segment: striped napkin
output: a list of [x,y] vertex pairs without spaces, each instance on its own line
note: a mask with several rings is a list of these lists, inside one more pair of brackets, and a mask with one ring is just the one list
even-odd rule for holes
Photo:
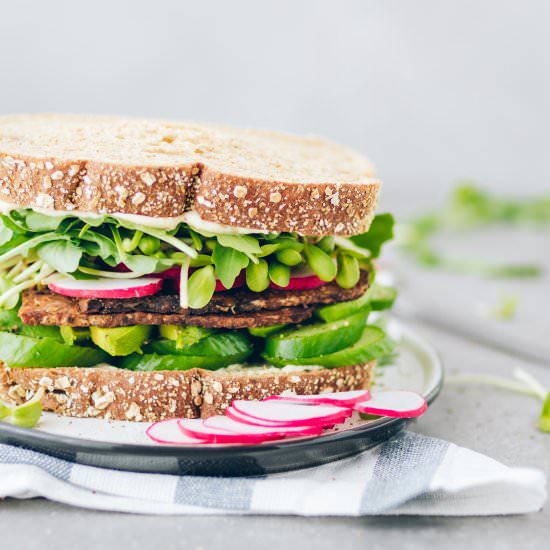
[[223,478],[134,473],[80,465],[21,448],[0,444],[0,498],[9,497],[24,499],[39,497],[84,508],[146,514],[245,514],[323,516],[395,515],[400,514],[461,516],[529,513],[540,510],[546,498],[545,475],[539,470],[508,467],[486,456],[441,440],[405,431],[380,445],[353,457],[310,469],[255,478]]

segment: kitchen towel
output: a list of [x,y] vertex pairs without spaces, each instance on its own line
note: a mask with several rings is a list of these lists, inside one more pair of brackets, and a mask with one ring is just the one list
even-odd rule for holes
[[0,444],[0,498],[11,497],[21,499],[40,497],[67,504],[92,509],[147,514],[242,514],[318,516],[413,515],[468,516],[479,515],[521,514],[540,510],[546,498],[546,478],[541,471],[524,468],[508,467],[484,455],[439,439],[405,431],[378,446],[350,458],[313,468],[287,473],[251,478],[224,478],[137,473],[104,469],[76,464],[18,447]]

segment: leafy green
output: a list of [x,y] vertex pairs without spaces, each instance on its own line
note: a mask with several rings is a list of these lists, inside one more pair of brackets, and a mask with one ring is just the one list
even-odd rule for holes
[[50,338],[59,341],[63,341],[59,328],[55,326],[39,325],[27,325],[19,318],[18,311],[14,309],[0,309],[0,331],[13,333],[36,338]]
[[189,278],[188,284],[189,300],[189,308],[198,309],[206,306],[214,294],[216,283],[213,266],[205,266],[195,271]]
[[254,255],[261,255],[262,251],[260,247],[258,239],[249,235],[218,235],[217,239],[220,245],[227,247],[232,248],[245,254],[253,261],[257,261]]
[[26,225],[29,230],[34,232],[53,231],[57,229],[66,216],[46,215],[35,211],[29,210],[25,219]]
[[550,391],[531,375],[527,372],[520,368],[513,369],[513,379],[501,376],[496,376],[488,374],[464,374],[447,377],[446,384],[469,384],[484,385],[500,389],[511,391],[515,393],[526,395],[542,401],[543,405],[538,421],[537,426],[541,431],[550,433]]
[[79,247],[68,240],[61,240],[46,243],[41,245],[37,248],[37,253],[40,259],[56,270],[61,273],[71,273],[77,270],[82,256],[82,251]]
[[10,228],[3,224],[0,227],[0,246],[5,244],[9,242],[12,238],[13,236],[13,232]]
[[492,317],[499,320],[506,321],[511,320],[515,316],[519,303],[519,298],[517,295],[507,294],[502,294],[499,299],[498,305],[491,313]]
[[447,204],[438,212],[423,214],[405,225],[400,244],[415,260],[424,266],[486,277],[506,277],[515,278],[540,276],[543,271],[541,265],[529,263],[499,264],[468,258],[450,258],[438,252],[431,243],[432,237],[444,231],[464,231],[477,229],[495,224],[503,224],[515,226],[545,227],[550,225],[550,196],[544,196],[522,200],[517,198],[511,199],[489,194],[470,182],[465,182],[453,191]]
[[235,280],[242,270],[248,266],[250,260],[246,254],[235,249],[226,247],[219,244],[214,248],[212,255],[212,259],[214,266],[216,278],[220,280],[224,287],[228,289],[232,288]]
[[[357,268],[371,270],[370,258],[379,255],[381,244],[391,237],[393,220],[390,215],[382,215],[375,218],[369,231],[352,239],[329,237],[307,237],[294,233],[282,233],[234,235],[211,235],[183,223],[169,230],[137,224],[123,216],[85,216],[49,214],[21,208],[0,216],[0,304],[4,307],[15,307],[23,290],[41,284],[47,284],[56,273],[69,274],[77,278],[109,277],[114,278],[134,278],[150,273],[159,273],[174,266],[186,264],[195,269],[188,281],[188,300],[182,298],[182,302],[201,308],[211,298],[217,279],[227,288],[231,288],[240,272],[247,270],[246,284],[253,290],[259,292],[267,287],[270,280],[286,283],[293,273],[291,268],[311,270],[327,281],[333,280],[349,287],[357,277]],[[346,252],[345,272],[338,277],[336,259],[342,251]]]
[[545,432],[550,433],[550,393],[549,391],[544,402],[542,410],[538,420],[538,426],[541,431]]
[[394,217],[390,214],[386,213],[375,216],[368,231],[362,234],[354,236],[350,239],[354,244],[371,252],[371,257],[376,259],[380,254],[382,245],[393,238]]

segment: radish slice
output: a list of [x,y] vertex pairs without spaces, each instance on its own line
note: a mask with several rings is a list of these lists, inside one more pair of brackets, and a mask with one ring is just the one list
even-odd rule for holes
[[163,421],[157,422],[148,427],[146,431],[146,435],[155,442],[164,444],[181,445],[191,445],[204,444],[204,440],[196,439],[185,434],[180,430],[177,419],[172,419]]
[[81,298],[113,298],[118,299],[142,297],[152,295],[160,291],[162,287],[162,279],[156,278],[116,279],[96,279],[78,280],[67,278],[49,284],[48,286],[51,291],[65,296]]
[[228,417],[241,423],[250,424],[258,426],[275,427],[281,427],[277,422],[255,419],[241,413],[235,409],[231,405],[226,409],[225,413]]
[[[241,272],[236,278],[231,289],[241,287],[245,284],[246,280],[244,271],[241,271]],[[223,291],[230,290],[223,285],[220,280],[216,279],[216,284],[215,291],[218,292]]]
[[254,420],[273,422],[273,426],[303,426],[307,425],[324,426],[331,426],[342,422],[352,414],[352,409],[347,407],[328,406],[318,405],[314,407],[306,406],[299,404],[283,403],[279,403],[272,401],[253,401],[237,400],[232,402],[232,407],[242,415],[250,417],[252,423]]
[[264,427],[241,424],[239,433],[230,431],[224,428],[206,426],[203,420],[189,419],[180,419],[178,424],[182,432],[190,437],[197,438],[209,443],[255,444],[270,440],[281,439],[285,436],[279,428],[268,428]]
[[267,426],[269,425],[259,426],[247,421],[247,417],[243,416],[241,419],[227,416],[215,416],[205,419],[203,422],[206,427],[215,429],[224,430],[230,433],[245,433],[254,432],[259,428],[264,428],[266,433],[272,432],[280,435],[284,437],[286,436],[295,437],[307,435],[319,435],[323,429],[319,426]]
[[270,284],[270,288],[278,290],[299,290],[314,289],[328,284],[328,282],[322,280],[314,274],[309,276],[301,277],[290,277],[289,284],[285,287],[279,286],[272,282]]
[[411,418],[419,416],[427,410],[427,404],[424,397],[416,393],[402,390],[397,390],[393,391],[383,391],[374,393],[370,400],[353,405],[353,409],[361,413],[392,417],[405,418]]
[[273,400],[292,403],[298,403],[314,405],[320,404],[333,405],[337,405],[347,407],[352,407],[357,403],[366,401],[370,399],[370,394],[368,390],[358,390],[354,391],[351,391],[324,393],[316,395],[287,395],[289,396],[277,395],[268,397],[263,401],[269,401]]

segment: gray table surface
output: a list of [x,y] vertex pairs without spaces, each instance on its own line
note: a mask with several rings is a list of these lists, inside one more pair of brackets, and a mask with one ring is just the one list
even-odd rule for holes
[[[478,518],[399,517],[339,518],[253,517],[164,517],[138,516],[81,510],[41,500],[27,501],[8,500],[0,503],[0,518],[1,548],[21,549],[78,548],[179,548],[212,550],[255,547],[270,548],[359,548],[361,544],[371,548],[425,548],[429,543],[444,548],[546,548],[550,534],[550,506],[540,513],[522,516]],[[530,398],[490,389],[447,385],[426,415],[411,428],[425,434],[448,439],[491,456],[510,465],[534,466],[550,472],[550,436],[539,433],[534,426],[539,409],[539,404]],[[514,366],[522,366],[550,387],[550,369],[525,362],[460,338],[416,323],[415,328],[434,343],[442,357],[448,374],[476,370],[498,374],[509,373]]]

